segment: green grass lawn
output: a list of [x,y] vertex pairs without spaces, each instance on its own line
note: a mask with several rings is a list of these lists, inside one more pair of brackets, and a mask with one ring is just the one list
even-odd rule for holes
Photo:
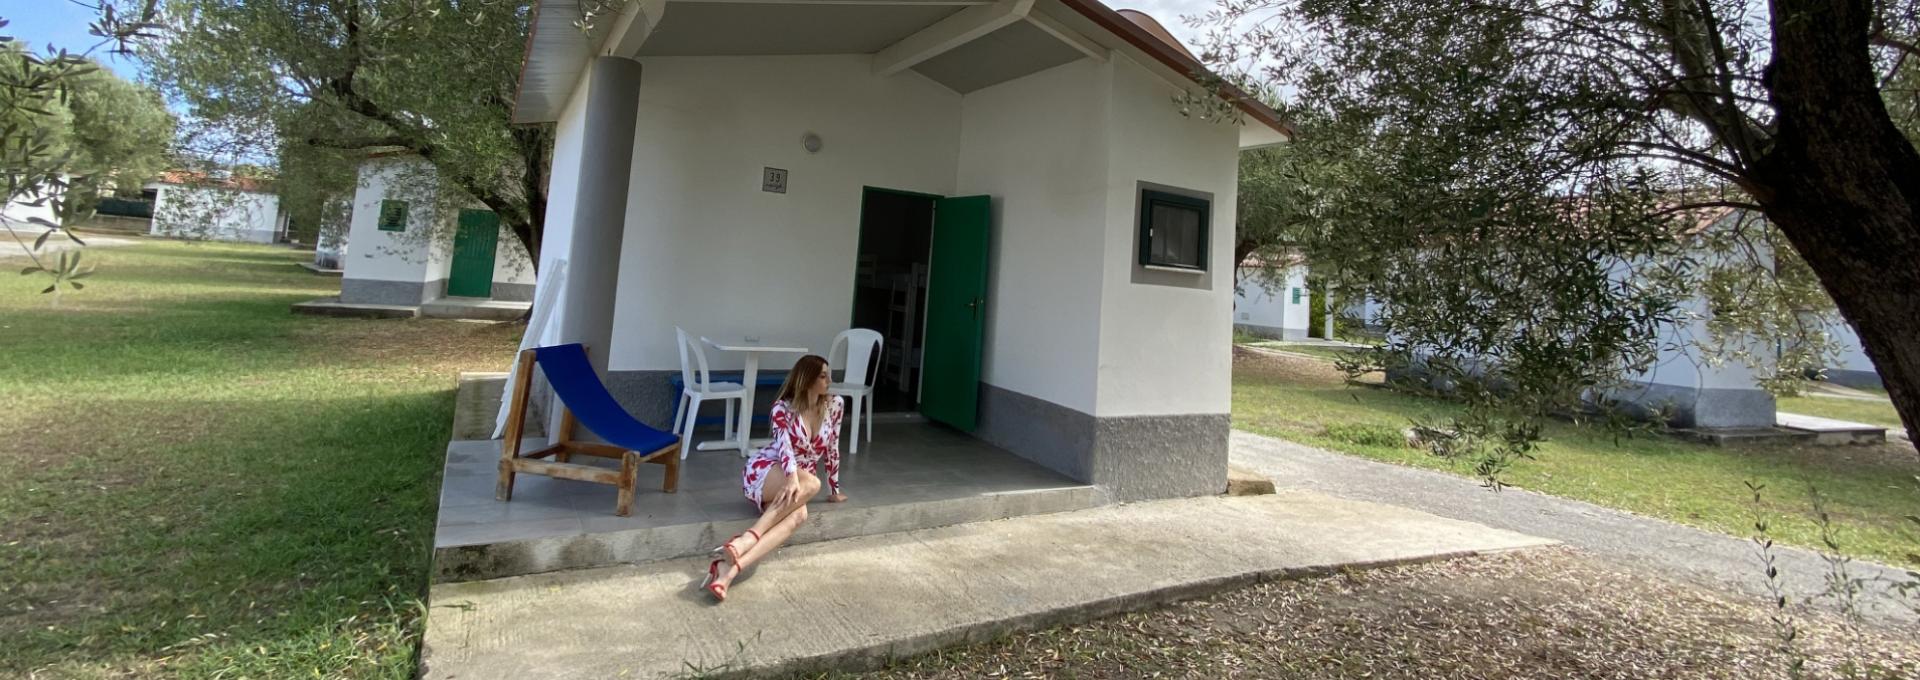
[[503,367],[518,336],[515,328],[423,320],[373,321],[291,316],[290,303],[336,293],[339,280],[317,277],[294,265],[311,254],[261,246],[147,242],[86,254],[99,268],[84,291],[66,292],[55,308],[38,277],[0,277],[0,440],[0,637],[0,676],[17,677],[38,670],[46,676],[299,677],[412,677],[419,602],[425,591],[438,483],[458,370]]
[[[1766,484],[1764,512],[1771,517],[1774,536],[1784,543],[1814,548],[1820,545],[1819,530],[1809,514],[1809,483],[1824,496],[1846,553],[1896,565],[1920,566],[1920,534],[1905,517],[1920,510],[1920,459],[1911,446],[1718,448],[1650,434],[1618,439],[1612,431],[1558,423],[1550,426],[1537,460],[1521,461],[1503,478],[1515,486],[1644,514],[1733,535],[1750,536],[1755,509],[1744,481]],[[1382,461],[1471,475],[1468,465],[1440,458],[1404,445],[1397,432],[1417,418],[1445,418],[1456,407],[1445,402],[1381,389],[1346,387],[1328,361],[1242,357],[1236,359],[1233,405],[1234,427]]]
[[1889,402],[1883,402],[1810,396],[1805,395],[1777,399],[1777,409],[1782,411],[1837,419],[1896,428],[1903,428],[1897,413]]

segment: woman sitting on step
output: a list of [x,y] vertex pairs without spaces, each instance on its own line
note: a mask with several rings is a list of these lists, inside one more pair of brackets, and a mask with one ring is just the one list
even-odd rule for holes
[[827,360],[814,354],[802,357],[789,373],[770,412],[774,439],[748,460],[742,476],[744,495],[762,514],[753,526],[713,551],[719,556],[710,563],[704,588],[718,601],[725,601],[728,587],[738,575],[782,545],[807,518],[806,504],[822,489],[817,472],[823,465],[832,503],[844,502],[847,498],[839,486],[839,436],[843,408],[841,399],[829,395],[830,372]]

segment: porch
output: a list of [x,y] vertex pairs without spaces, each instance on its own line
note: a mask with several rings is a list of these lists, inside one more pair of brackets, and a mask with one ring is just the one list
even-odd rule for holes
[[[678,492],[662,493],[659,466],[646,466],[630,518],[613,515],[616,490],[611,486],[528,475],[518,478],[511,503],[494,500],[499,441],[457,439],[448,446],[434,546],[436,582],[462,581],[671,558],[702,553],[748,525],[756,514],[740,493],[741,458],[729,451],[694,452],[683,464]],[[964,434],[914,419],[893,418],[876,424],[873,441],[862,445],[861,453],[843,457],[841,479],[851,499],[845,504],[813,503],[811,519],[792,540],[793,544],[1090,508],[1108,501],[1102,492]]]

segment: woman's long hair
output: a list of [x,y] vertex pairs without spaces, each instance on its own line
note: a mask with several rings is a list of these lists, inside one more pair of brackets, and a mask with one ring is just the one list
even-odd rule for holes
[[[778,393],[777,400],[787,400],[797,408],[808,407],[812,404],[801,404],[798,399],[801,390],[812,386],[819,376],[828,370],[828,363],[825,358],[817,355],[806,355],[799,359],[790,371]],[[812,395],[817,401],[827,395],[823,392],[817,395]]]

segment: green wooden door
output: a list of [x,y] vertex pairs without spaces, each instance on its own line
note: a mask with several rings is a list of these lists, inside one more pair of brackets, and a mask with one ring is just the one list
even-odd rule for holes
[[447,287],[447,296],[490,297],[493,278],[499,223],[497,214],[489,211],[468,209],[460,211],[454,243],[454,252]]
[[981,376],[988,277],[988,249],[991,214],[989,196],[968,196],[936,200],[927,298],[920,409],[929,419],[971,432],[977,426],[979,384]]

